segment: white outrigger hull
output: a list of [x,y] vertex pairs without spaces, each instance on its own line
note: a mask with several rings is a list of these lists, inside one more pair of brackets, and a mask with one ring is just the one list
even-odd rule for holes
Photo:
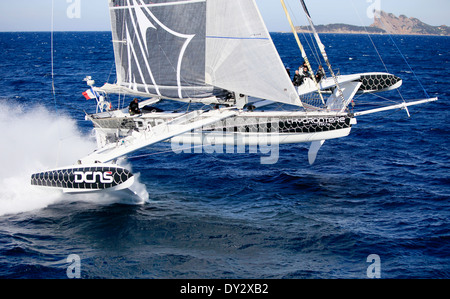
[[[397,89],[401,87],[403,82],[402,79],[392,74],[380,72],[370,72],[366,73],[361,73],[349,75],[338,75],[336,78],[339,84],[350,82],[362,82],[356,93],[359,94],[375,93],[388,91]],[[335,86],[335,82],[332,78],[323,79],[319,84],[322,93],[329,94],[333,93]],[[310,82],[304,87],[300,86],[298,90],[300,95],[309,93],[310,92],[317,91],[317,87]]]

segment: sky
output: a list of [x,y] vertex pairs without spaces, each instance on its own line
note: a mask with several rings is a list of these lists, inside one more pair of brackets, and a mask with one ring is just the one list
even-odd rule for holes
[[[417,18],[426,23],[434,26],[445,25],[450,26],[450,0],[310,0],[305,1],[316,25],[322,24],[341,23],[369,26],[373,21],[373,17],[370,12],[375,8],[397,15],[404,15]],[[107,0],[54,0],[54,31],[110,31],[110,22]],[[0,19],[0,31],[50,31],[52,27],[52,0],[16,0],[12,1],[0,0],[0,11],[2,15]],[[290,29],[279,0],[256,0],[270,32],[281,31],[289,31]],[[299,0],[285,0],[296,26],[307,25],[307,21],[303,13]]]

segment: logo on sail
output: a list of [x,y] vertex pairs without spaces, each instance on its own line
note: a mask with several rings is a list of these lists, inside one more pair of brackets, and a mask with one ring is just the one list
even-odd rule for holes
[[[146,92],[151,94],[155,93],[161,97],[162,94],[160,85],[175,87],[179,98],[183,98],[182,91],[182,74],[181,74],[183,59],[185,55],[187,47],[195,36],[195,34],[183,34],[173,30],[160,21],[149,8],[156,5],[160,10],[163,4],[147,4],[140,0],[127,0],[128,5],[121,8],[127,9],[130,17],[125,23],[125,27],[126,41],[128,57],[127,61],[122,61],[122,65],[127,64],[126,71],[128,80],[129,88],[139,92],[138,87],[142,84]],[[156,32],[149,32],[150,29]],[[182,39],[181,42],[175,39]],[[174,74],[177,78],[172,78]]]

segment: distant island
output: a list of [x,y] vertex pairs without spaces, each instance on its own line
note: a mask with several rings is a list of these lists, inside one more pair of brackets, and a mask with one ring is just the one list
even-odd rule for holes
[[[391,13],[387,13],[383,11],[380,11],[375,14],[376,16],[373,24],[368,27],[350,25],[346,24],[339,24],[317,25],[315,26],[318,33],[352,34],[381,34],[404,35],[429,35],[450,36],[450,27],[445,25],[439,26],[432,26],[425,23],[416,18],[409,18],[405,15],[401,15],[398,17]],[[296,29],[298,33],[311,33],[309,26],[297,26]]]

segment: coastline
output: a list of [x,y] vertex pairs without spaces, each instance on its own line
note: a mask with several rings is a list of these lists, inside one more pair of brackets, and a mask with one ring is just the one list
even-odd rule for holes
[[[386,36],[390,35],[399,36],[415,36],[450,37],[450,35],[423,34],[405,33],[374,33],[347,31],[342,31],[336,32],[329,31],[325,32],[318,32],[318,34],[326,34],[357,35],[377,35],[381,36],[386,35]],[[54,31],[54,33],[99,33],[97,32],[111,33],[111,30],[100,30],[96,31],[92,30],[87,31],[85,30],[79,31],[71,30],[69,31]],[[51,33],[51,31],[0,31],[0,33]],[[269,31],[270,33],[287,34],[292,34],[292,31]],[[314,34],[310,31],[297,31],[297,33],[302,34]]]
[[[368,35],[386,36],[390,35],[399,36],[421,36],[428,37],[426,36],[441,37],[450,37],[450,35],[443,35],[423,34],[410,34],[400,33],[377,33],[357,32],[349,32],[351,31],[345,32],[333,32],[329,31],[331,32],[318,32],[318,34],[334,34],[349,35],[347,34],[356,35],[365,35],[370,34]],[[297,31],[297,33],[302,34],[314,34],[310,31],[311,32],[304,31]],[[282,31],[278,32],[272,32],[275,33],[292,34],[292,32],[290,31]]]

